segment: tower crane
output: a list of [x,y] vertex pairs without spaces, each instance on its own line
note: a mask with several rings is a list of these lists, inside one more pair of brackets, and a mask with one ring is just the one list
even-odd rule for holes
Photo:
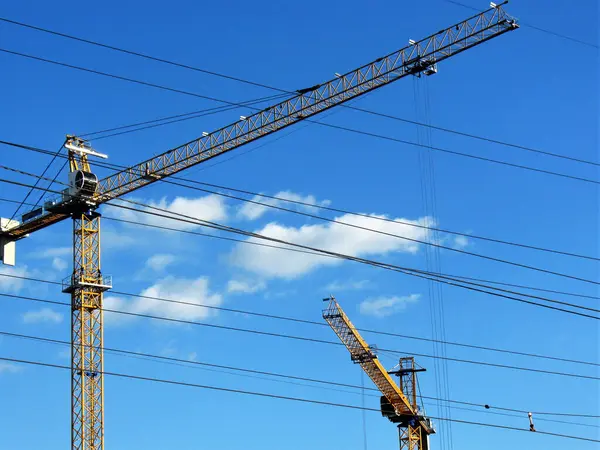
[[104,292],[112,287],[112,278],[101,273],[100,214],[97,209],[103,204],[225,153],[257,140],[410,75],[431,75],[437,72],[437,63],[493,38],[518,28],[518,23],[503,10],[503,4],[494,4],[488,9],[418,41],[410,40],[409,45],[344,74],[337,74],[329,81],[299,90],[288,99],[247,116],[241,116],[240,120],[170,150],[99,180],[89,164],[92,157],[107,157],[95,151],[86,141],[74,136],[67,136],[65,145],[70,162],[69,185],[59,198],[44,202],[42,206],[23,215],[21,221],[0,219],[0,255],[4,264],[15,264],[16,241],[63,220],[73,219],[73,272],[63,283],[63,291],[71,296],[72,320],[72,356],[71,360],[72,412],[72,448],[79,450],[104,450],[103,328],[102,302]]
[[[378,359],[372,347],[367,344],[333,296],[323,300],[328,301],[328,305],[323,311],[323,317],[327,322],[350,353],[352,361],[359,364],[381,392],[381,414],[392,422],[398,423],[400,450],[429,450],[429,436],[436,432],[430,420],[424,416],[417,402],[417,386],[416,373],[425,370],[416,367],[413,357],[400,358],[396,371],[387,372]],[[398,375],[400,382],[399,387],[390,375]]]

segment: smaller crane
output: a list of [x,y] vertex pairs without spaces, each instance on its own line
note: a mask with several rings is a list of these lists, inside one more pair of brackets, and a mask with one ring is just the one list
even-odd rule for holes
[[[417,373],[426,369],[417,368],[413,357],[400,358],[398,365],[390,372],[386,371],[378,359],[372,347],[369,346],[349,319],[333,296],[323,300],[329,303],[323,311],[323,317],[349,351],[353,362],[358,363],[383,394],[381,398],[381,414],[392,422],[398,424],[400,450],[429,450],[429,436],[436,432],[430,420],[425,415],[417,403]],[[394,381],[390,375],[397,375],[399,379],[399,385]]]

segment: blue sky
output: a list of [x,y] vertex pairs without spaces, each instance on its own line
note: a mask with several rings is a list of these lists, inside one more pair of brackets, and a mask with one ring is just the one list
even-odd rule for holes
[[[188,2],[140,7],[133,3],[13,2],[0,8],[0,15],[286,89],[307,87],[360,65],[469,16],[472,12],[445,1],[401,2],[309,2],[299,5],[265,2]],[[427,283],[349,262],[336,265],[283,252],[257,253],[252,247],[128,226],[105,220],[103,224],[103,272],[114,274],[114,289],[321,321],[321,298],[333,292],[357,326],[425,337],[432,336]],[[438,125],[586,159],[598,160],[598,50],[525,27],[441,63],[438,74],[425,80],[404,79],[358,101],[356,106],[411,119],[424,117]],[[361,412],[106,377],[106,447],[112,449],[218,446],[222,448],[342,448],[363,449]],[[421,173],[417,148],[312,125],[300,125],[290,136],[268,138],[221,164],[210,162],[184,174],[197,180],[274,195],[281,194],[364,213],[418,222],[427,215],[421,200]],[[434,152],[437,194],[435,222],[444,228],[598,256],[598,191],[594,186]],[[77,134],[219,105],[211,102],[0,54],[1,139],[56,150],[67,132]],[[213,329],[107,316],[105,346],[360,385],[362,375],[343,349]],[[599,341],[597,322],[447,287],[443,292],[447,340],[597,361]],[[373,234],[361,233],[281,212],[252,210],[238,202],[158,183],[134,194],[133,198],[199,217],[407,266],[425,268],[425,249]],[[68,371],[4,365],[0,367],[0,448],[62,448],[69,444],[70,403]],[[596,381],[448,363],[450,398],[527,410],[599,413],[599,393]],[[0,23],[2,47],[237,102],[272,94],[263,89],[142,60]],[[361,395],[106,355],[106,370],[360,405]],[[95,142],[116,164],[132,164],[238,119],[242,109]],[[598,14],[596,1],[584,0],[575,9],[570,2],[513,1],[506,10],[524,22],[597,44]],[[71,223],[65,222],[19,242],[16,273],[58,281],[70,272]],[[215,323],[334,340],[332,330],[228,313],[210,314],[199,308],[172,308],[108,293],[107,303],[117,308]],[[441,264],[446,272],[595,295],[599,294],[592,285],[441,251]],[[69,340],[69,310],[3,297],[0,330]],[[433,145],[596,179],[594,168],[432,131]],[[522,448],[560,449],[566,440],[457,424],[452,426],[454,449],[511,449],[517,440]],[[466,249],[597,280],[598,264],[468,239]],[[333,111],[327,122],[414,141],[418,139],[416,127],[343,109]],[[447,356],[597,375],[593,368],[448,347]],[[0,355],[68,365],[64,347],[0,338]],[[394,426],[375,413],[366,413],[368,447],[395,448],[398,439]],[[40,174],[48,161],[47,157],[4,147],[1,163]],[[0,278],[0,291],[67,301],[57,288],[28,282],[12,283]],[[407,352],[432,353],[432,344],[376,335],[365,335],[370,343]],[[525,427],[528,420],[452,409],[453,418]],[[597,429],[537,421],[540,430],[599,438]],[[436,396],[435,369],[431,359],[417,360],[430,370],[421,376],[422,394]],[[429,96],[430,115],[417,114],[416,87]],[[1,196],[21,200],[26,190],[2,185]],[[0,202],[0,216],[11,216],[16,205]],[[104,206],[104,217],[125,217],[122,211]],[[417,228],[394,228],[395,232],[421,237]],[[365,406],[377,408],[379,399],[366,396]],[[431,415],[441,415],[435,404],[426,406]],[[439,449],[444,438],[436,436],[431,443]],[[366,219],[368,226],[383,227],[382,222]],[[581,442],[577,449],[592,449],[594,445]],[[592,307],[596,300],[576,299]],[[387,367],[395,361],[381,356]]]

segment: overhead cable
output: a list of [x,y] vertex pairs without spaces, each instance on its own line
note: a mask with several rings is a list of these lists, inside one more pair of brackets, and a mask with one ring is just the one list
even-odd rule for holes
[[[149,314],[106,308],[102,308],[102,311],[129,316],[191,325],[223,330],[240,332],[263,336],[274,337],[298,341],[339,346],[345,344],[335,341],[331,341],[318,338],[280,333],[261,330],[221,325],[184,319],[180,319]],[[440,356],[411,352],[409,353],[391,349],[379,348],[379,351],[386,352],[398,355],[408,355],[421,357],[425,358],[447,360],[448,361],[511,370],[545,374],[596,381],[600,381],[600,377],[576,373],[555,371],[535,368],[494,363],[483,361]],[[70,307],[70,303],[13,294],[4,293],[0,293],[0,297],[10,298],[36,302]]]
[[[296,317],[284,316],[247,310],[238,309],[199,303],[188,302],[180,300],[169,299],[162,297],[137,294],[129,292],[115,290],[111,290],[112,294],[163,302],[186,306],[202,308],[218,311],[234,313],[276,320],[293,322],[322,327],[328,327],[326,323]],[[438,341],[442,344],[460,347],[535,358],[593,366],[600,366],[600,363],[559,357],[498,348],[450,341]],[[363,328],[355,328],[360,332],[419,341],[426,342],[438,342],[434,339],[379,330]],[[50,280],[4,273],[0,273],[0,277],[6,277],[61,286],[61,283]]]
[[[283,89],[262,83],[209,70],[139,52],[134,51],[88,39],[13,20],[6,18],[0,17],[0,21],[68,39],[126,54],[161,63],[230,80],[279,92],[283,94],[295,95],[296,91]],[[429,124],[380,113],[370,110],[347,105],[340,105],[346,108],[351,109],[365,113],[384,117],[438,130],[471,138],[511,147],[523,150],[592,165],[599,166],[600,163],[564,155],[541,150],[526,146],[509,143],[505,141],[479,136]],[[186,116],[194,113],[185,113],[179,115],[162,118],[165,120]],[[84,134],[84,135],[97,134],[103,132],[102,130],[97,132]],[[133,124],[125,127],[131,127],[140,124]],[[460,4],[457,1],[452,3]],[[113,131],[112,129],[103,131]]]
[[[428,272],[416,269],[403,267],[348,255],[273,238],[260,234],[199,219],[130,200],[120,199],[120,201],[140,205],[146,208],[162,210],[169,214],[164,214],[130,207],[109,202],[104,204],[119,208],[179,221],[255,238],[274,242],[305,250],[314,251],[329,257],[353,261],[428,280],[432,280],[445,284],[465,289],[515,301],[583,317],[600,320],[600,317],[549,305],[543,304],[501,293],[505,292],[527,297],[538,298],[551,303],[566,305],[579,309],[595,311],[595,309],[560,301],[485,285]],[[26,187],[30,187],[32,185],[9,180],[0,179],[0,182]],[[257,244],[251,241],[244,241],[251,245]]]
[[[367,136],[383,139],[390,141],[424,148],[428,148],[432,150],[470,158],[483,161],[495,163],[510,167],[517,168],[578,181],[596,184],[600,184],[600,181],[590,179],[567,174],[508,162],[469,154],[439,147],[430,146],[365,131],[350,128],[326,123],[320,121],[308,119],[303,119],[304,121],[317,124],[331,128],[347,131]],[[0,52],[6,53],[73,69],[134,83],[140,85],[202,98],[230,105],[240,106],[239,103],[233,102],[183,90],[118,75],[74,65],[37,56],[0,48]],[[249,106],[244,106],[250,109],[260,111],[260,109]]]
[[[413,222],[366,214],[319,204],[314,204],[299,200],[289,199],[231,187],[208,183],[173,175],[166,179],[158,180],[165,183],[177,184],[170,180],[177,180],[192,184],[212,187],[235,192],[303,206],[309,208],[319,209],[366,218],[373,220],[404,225],[411,227],[434,231],[512,246],[556,254],[596,261],[600,261],[598,257],[536,246],[510,241],[445,229]],[[253,199],[248,199],[213,190],[186,185],[178,184],[177,185],[200,191],[233,199],[295,214],[306,215],[305,213],[266,202],[260,202]],[[44,154],[50,151],[5,141],[0,141],[1,144],[15,146],[24,150],[34,151]],[[97,162],[97,166],[115,170],[122,170],[128,167],[113,163]]]
[[[364,408],[360,406],[345,404],[295,397],[279,395],[261,392],[212,386],[158,378],[104,371],[101,374],[110,376],[174,385],[205,389],[224,392],[285,400],[306,403],[337,407],[349,409],[371,411],[380,413],[380,410],[375,408]],[[73,370],[70,366],[54,364],[22,359],[4,357],[0,357],[0,360],[17,363],[40,366],[66,370]],[[457,423],[524,432],[531,433],[528,428],[522,428],[491,424],[455,419],[450,419],[454,422]],[[570,439],[593,442],[600,442],[600,440],[578,436],[547,432],[539,430],[534,434],[539,435],[545,435]],[[450,420],[442,417],[430,417],[428,418],[441,421]]]
[[[185,367],[194,366],[200,366],[268,376],[271,377],[288,379],[313,383],[370,391],[380,393],[379,389],[375,388],[319,379],[252,369],[245,367],[240,367],[211,363],[200,361],[133,351],[118,348],[102,347],[105,352],[139,357],[143,359],[159,360],[157,361],[178,363],[177,365]],[[441,399],[420,395],[423,399],[440,400],[449,403],[465,405],[477,407],[483,409],[471,409],[468,411],[485,412],[491,412],[490,409],[521,413],[526,414],[533,409],[527,409],[529,410],[492,406],[488,404],[469,402],[447,399]],[[4,331],[0,331],[0,335],[10,337],[48,343],[69,346],[73,344],[69,341],[61,340],[9,332]],[[596,415],[569,413],[558,413],[540,412],[533,410],[533,414],[538,415],[565,416],[587,418],[600,418],[600,416]],[[550,419],[540,419],[545,421],[575,425],[598,427],[590,424],[562,421]],[[373,395],[379,399],[380,395]],[[520,416],[510,415],[514,417]]]

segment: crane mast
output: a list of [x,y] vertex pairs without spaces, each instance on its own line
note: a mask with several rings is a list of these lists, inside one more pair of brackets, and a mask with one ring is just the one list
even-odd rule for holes
[[372,349],[362,337],[343,310],[335,298],[331,297],[323,300],[329,303],[323,311],[323,317],[350,353],[352,361],[360,365],[363,370],[375,384],[382,394],[381,401],[381,409],[382,415],[394,423],[398,423],[400,446],[400,450],[429,450],[429,435],[434,434],[435,430],[429,419],[422,415],[418,408],[416,394],[416,373],[423,369],[415,369],[414,358],[401,358],[398,369],[392,373],[400,376],[400,386],[398,386],[380,362]]
[[[100,272],[100,214],[96,211],[102,204],[276,132],[410,75],[431,75],[437,72],[437,63],[518,27],[516,21],[505,12],[502,3],[418,41],[411,40],[407,46],[326,82],[298,90],[291,98],[261,110],[236,122],[200,137],[100,180],[92,173],[88,156],[107,157],[93,150],[88,143],[74,136],[67,136],[66,146],[69,151],[69,186],[59,198],[44,202],[42,206],[23,215],[20,221],[0,219],[0,256],[4,264],[15,265],[15,242],[37,231],[69,218],[73,219],[73,273],[63,284],[63,292],[71,294],[72,321],[72,449],[102,450],[104,446],[103,336],[102,313],[103,292],[113,287],[111,279]],[[411,404],[374,358],[364,348],[356,357],[367,358],[364,363],[385,390],[386,396],[399,414],[415,415]],[[425,425],[410,428],[411,433],[423,432]]]

